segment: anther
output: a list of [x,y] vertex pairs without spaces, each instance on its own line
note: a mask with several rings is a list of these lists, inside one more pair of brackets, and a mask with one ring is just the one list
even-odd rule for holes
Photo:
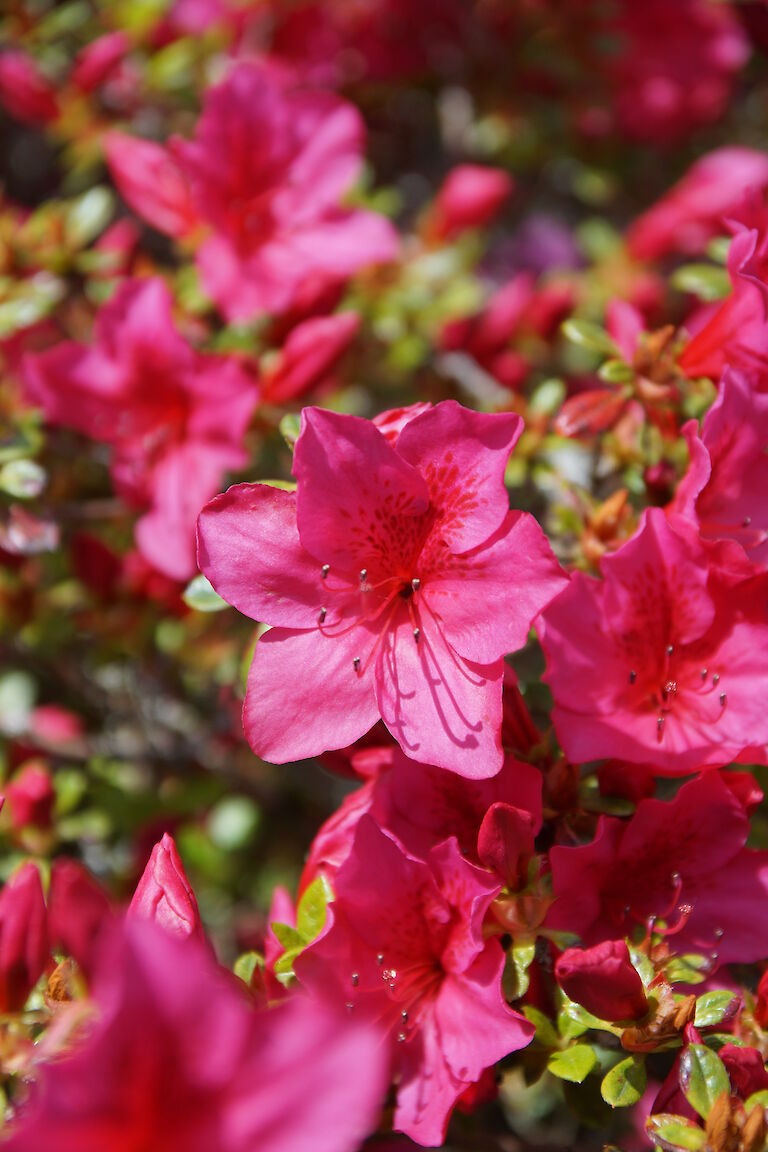
[[321,607],[319,614],[319,622],[320,624],[324,623],[327,615],[327,611],[326,607]]
[[420,638],[420,630],[417,626],[413,630],[414,641],[415,639],[416,643],[418,643]]
[[708,675],[708,669],[704,667],[701,671],[701,677],[702,681],[705,681]]
[[657,718],[657,741],[660,742],[662,741],[663,737],[665,722],[665,717],[662,715]]
[[368,574],[366,567],[360,570],[359,577],[361,583],[365,583]]
[[351,982],[354,987],[357,987],[359,983],[359,974],[355,971],[351,976]]
[[719,940],[724,936],[724,929],[720,927],[714,929],[714,933],[713,934],[716,939]]
[[354,1003],[352,1002],[347,1002],[346,1004],[346,1008],[347,1012],[352,1012],[354,1008]]
[[408,1014],[407,1010],[403,1010],[401,1013],[401,1019],[404,1025],[408,1020]]
[[712,680],[713,686],[717,686],[720,680],[720,675],[716,673],[712,676]]
[[670,656],[674,653],[674,645],[671,644],[667,646],[666,651],[667,655]]
[[751,516],[747,516],[742,520],[742,526],[747,529],[751,524],[752,520]]
[[418,592],[421,586],[421,582],[419,578],[413,578],[411,582],[411,586],[414,592]]
[[330,569],[330,564],[323,564],[321,571],[322,579],[326,579],[329,573]]
[[635,684],[637,677],[637,673],[635,670],[631,670],[629,674],[629,684]]
[[404,1032],[400,1032],[397,1037],[398,1044],[399,1043],[403,1043],[406,1041],[407,1037],[405,1033]]
[[384,956],[382,952],[378,953],[376,957],[376,961],[377,965],[381,966],[382,965],[384,961]]
[[361,661],[360,657],[355,657],[353,660],[353,665],[355,672],[359,672],[360,670]]
[[721,692],[719,696],[719,700],[721,708],[725,707],[727,700],[727,695],[725,692]]

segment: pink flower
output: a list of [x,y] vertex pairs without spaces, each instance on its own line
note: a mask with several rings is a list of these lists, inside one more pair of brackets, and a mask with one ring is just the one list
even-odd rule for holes
[[539,632],[548,665],[545,677],[554,694],[553,722],[566,755],[574,764],[611,757],[651,766],[657,773],[687,773],[700,767],[726,765],[748,747],[763,745],[768,739],[768,716],[761,700],[768,687],[768,672],[761,654],[768,639],[768,622],[765,615],[766,584],[763,578],[747,579],[753,569],[730,543],[716,546],[702,542],[693,527],[677,516],[671,523],[659,508],[645,511],[637,534],[616,552],[601,559],[602,581],[577,573],[566,590],[543,612]]
[[241,442],[256,401],[256,389],[233,359],[198,354],[173,327],[171,294],[160,279],[126,282],[98,315],[93,347],[67,342],[24,361],[29,398],[42,406],[49,422],[66,426],[113,445],[112,474],[118,492],[133,504],[150,507],[136,525],[136,541],[144,557],[158,570],[178,581],[194,574],[194,522],[201,507],[221,483],[226,471],[246,463]]
[[20,829],[30,825],[43,829],[50,829],[55,799],[55,794],[50,773],[44,761],[38,760],[28,760],[5,787],[5,795],[14,828]]
[[[178,237],[192,230],[193,220],[187,218],[186,188],[190,192],[193,217],[211,233],[198,249],[197,260],[204,286],[228,322],[242,321],[264,312],[279,313],[289,309],[314,277],[342,282],[363,266],[394,259],[398,240],[390,223],[376,213],[340,207],[362,164],[364,127],[356,108],[328,92],[309,92],[289,87],[286,75],[264,64],[250,63],[236,65],[223,82],[209,90],[193,141],[173,140],[169,152],[156,145],[112,135],[108,156],[114,179],[129,205],[160,229]],[[161,177],[162,200],[153,191],[154,173]]]
[[683,429],[689,448],[690,462],[688,470],[678,487],[669,509],[697,523],[702,536],[712,539],[731,538],[741,544],[752,561],[762,564],[768,563],[768,507],[765,496],[768,485],[768,457],[764,451],[768,440],[768,394],[754,393],[740,373],[726,369],[717,399],[703,420],[700,434],[696,420],[688,422]]
[[123,59],[130,50],[130,42],[123,32],[117,31],[104,34],[88,44],[76,57],[71,77],[73,84],[85,93],[89,93],[99,87],[115,73]]
[[679,367],[690,378],[702,376],[718,379],[727,366],[741,371],[756,390],[768,391],[768,227],[768,219],[759,221],[757,228],[736,222],[730,224],[734,235],[730,245],[727,264],[732,287],[731,295],[718,306],[706,309],[690,341],[679,357]]
[[307,319],[292,330],[275,360],[264,372],[260,381],[260,389],[263,399],[270,403],[281,404],[299,397],[330,379],[333,369],[352,343],[360,327],[360,315],[355,312],[343,312],[335,315]]
[[386,761],[375,777],[346,797],[339,809],[323,825],[314,839],[302,878],[302,888],[321,870],[332,877],[350,853],[355,832],[360,819],[367,813],[412,856],[426,860],[432,847],[450,837],[455,838],[463,856],[473,863],[494,867],[479,850],[478,839],[490,809],[501,809],[519,814],[524,831],[520,839],[528,843],[542,826],[542,776],[537,768],[507,756],[501,771],[489,780],[469,780],[429,765],[417,765],[394,746],[386,754]]
[[184,870],[174,842],[170,835],[164,834],[161,841],[153,848],[149,861],[133,895],[127,914],[154,922],[180,939],[194,936],[204,938],[204,933],[195,896]]
[[439,191],[432,210],[431,228],[435,236],[447,241],[470,229],[480,228],[490,223],[498,214],[505,201],[511,196],[514,186],[512,179],[504,170],[471,164],[465,164],[452,169]]
[[393,1066],[398,1085],[394,1127],[425,1145],[441,1144],[452,1107],[467,1086],[479,1080],[484,1070],[531,1040],[533,1027],[505,1004],[500,987],[505,954],[497,940],[483,938],[482,923],[487,908],[500,887],[492,876],[462,859],[454,838],[432,849],[426,862],[410,857],[367,816],[359,822],[352,853],[334,880],[335,897],[323,935],[296,959],[296,975],[317,997],[348,1005],[352,1018],[375,1019],[389,1030]]
[[39,870],[32,861],[27,861],[16,870],[0,891],[0,1012],[7,1013],[21,1011],[30,992],[42,974],[49,959],[49,943],[46,912]]
[[530,515],[510,511],[503,479],[506,461],[523,425],[516,415],[480,415],[449,400],[408,420],[393,447],[370,421],[306,407],[294,456],[297,494],[261,485],[240,485],[212,501],[199,520],[199,563],[219,593],[242,612],[274,626],[259,640],[249,679],[243,722],[251,746],[263,758],[283,763],[349,745],[381,718],[407,755],[476,778],[490,777],[501,768],[501,697],[504,654],[523,645],[533,617],[559,591],[565,580],[537,523]]
[[93,993],[98,1013],[89,1035],[65,1057],[40,1068],[40,1078],[13,1126],[6,1145],[10,1152],[131,1152],[252,1152],[292,1152],[310,1146],[317,1152],[355,1152],[364,1136],[374,1127],[385,1086],[384,1056],[377,1031],[299,998],[270,1012],[255,1013],[242,987],[217,965],[202,943],[176,940],[153,924],[131,919],[114,931],[101,960]]
[[41,73],[35,60],[22,50],[8,50],[0,53],[0,102],[18,121],[35,126],[45,124],[59,117],[59,109],[55,89]]
[[692,256],[701,253],[710,239],[725,231],[723,218],[731,215],[741,207],[748,192],[768,187],[768,154],[739,146],[716,149],[697,160],[677,183],[654,205],[633,222],[627,234],[627,243],[630,253],[638,260],[655,260],[676,251]]
[[676,930],[673,944],[677,953],[693,950],[709,954],[715,949],[722,963],[755,961],[768,954],[768,922],[764,914],[768,893],[768,853],[744,848],[749,831],[749,819],[735,794],[727,786],[728,773],[707,773],[683,785],[674,800],[643,799],[628,822],[601,816],[594,842],[578,847],[553,847],[550,852],[555,901],[546,920],[548,928],[576,931],[587,947],[631,932],[653,914]]
[[600,1019],[611,1021],[633,1020],[645,1015],[649,1008],[641,977],[631,961],[626,941],[622,939],[605,941],[588,949],[569,948],[558,957],[555,966],[555,975],[558,983],[569,998],[581,1005],[589,1012]]

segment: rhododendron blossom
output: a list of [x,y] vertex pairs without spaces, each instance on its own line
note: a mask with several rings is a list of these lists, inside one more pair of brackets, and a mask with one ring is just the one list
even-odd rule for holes
[[199,510],[220,484],[225,473],[245,463],[242,439],[257,399],[255,386],[233,359],[197,353],[173,326],[171,294],[160,279],[127,281],[97,316],[93,346],[66,342],[26,360],[27,391],[34,402],[42,406],[50,422],[70,427],[113,446],[111,469],[117,491],[133,505],[149,507],[136,526],[136,541],[143,555],[161,572],[180,580],[194,573],[194,523]]
[[758,747],[768,740],[768,716],[761,700],[768,683],[763,651],[768,638],[768,586],[762,577],[751,578],[750,567],[722,549],[732,545],[706,545],[685,520],[669,521],[659,509],[646,511],[637,534],[617,551],[601,559],[602,581],[576,573],[568,588],[543,613],[539,629],[547,663],[546,679],[554,695],[553,722],[567,756],[576,763],[615,757],[652,766],[657,773],[686,773],[700,767],[725,765],[749,747]]
[[[198,562],[218,592],[238,609],[273,626],[257,643],[243,716],[248,737],[257,754],[280,763],[348,745],[382,718],[407,755],[478,779],[496,774],[503,762],[500,740],[503,655],[523,645],[532,619],[564,584],[564,578],[535,519],[510,510],[503,479],[507,458],[522,429],[517,416],[473,414],[450,400],[409,419],[392,448],[373,423],[312,408],[305,409],[293,461],[299,489],[295,495],[262,485],[240,485],[214,500],[200,515]],[[289,722],[299,708],[307,721],[299,728]]]
[[[340,206],[361,167],[364,127],[356,109],[330,93],[293,88],[286,74],[262,64],[241,63],[218,85],[209,90],[193,141],[174,139],[169,153],[153,145],[114,137],[108,154],[114,175],[129,204],[156,226],[178,237],[200,224],[209,234],[199,247],[197,260],[204,287],[230,322],[246,320],[262,312],[279,313],[291,307],[304,285],[312,279],[343,281],[366,264],[389,261],[396,255],[397,239],[391,225],[379,214]],[[133,153],[144,166],[145,178],[136,180]],[[187,216],[187,188],[195,217]],[[153,173],[161,176],[159,191]]]
[[753,392],[744,378],[738,372],[726,370],[721,382],[718,397],[703,419],[700,434],[695,420],[683,427],[690,454],[690,468],[679,484],[671,508],[697,523],[703,536],[713,539],[730,538],[740,543],[752,560],[764,565],[768,559],[768,454],[768,394]]
[[424,1145],[441,1143],[450,1111],[465,1088],[478,1080],[486,1067],[530,1041],[534,1027],[505,1004],[500,988],[504,956],[498,941],[483,939],[482,919],[499,886],[492,875],[464,861],[453,838],[431,849],[427,862],[411,857],[381,831],[369,815],[359,822],[351,855],[336,876],[327,929],[297,960],[296,969],[300,982],[321,999],[346,1004],[352,1018],[375,1019],[388,1029],[398,1087],[394,1126]]
[[103,953],[94,987],[95,1020],[64,1060],[45,1068],[5,1145],[13,1152],[164,1152],[290,1152],[309,1145],[321,1152],[354,1152],[375,1120],[385,1087],[384,1058],[376,1028],[361,1022],[342,1020],[301,998],[270,1013],[256,1013],[228,974],[219,969],[202,944],[176,940],[155,925],[133,920],[114,932]]
[[750,824],[742,804],[727,784],[729,774],[708,773],[682,786],[674,800],[643,799],[628,822],[602,816],[593,842],[576,847],[556,846],[550,852],[554,898],[547,920],[548,927],[577,932],[584,944],[591,946],[644,927],[649,916],[664,919],[672,933],[670,939],[679,954],[691,949],[707,954],[715,951],[721,963],[746,962],[764,956],[768,948],[768,852],[744,848]]

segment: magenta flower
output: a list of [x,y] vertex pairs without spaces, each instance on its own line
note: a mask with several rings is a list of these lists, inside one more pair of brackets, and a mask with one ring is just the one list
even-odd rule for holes
[[693,949],[708,954],[716,950],[722,963],[756,961],[768,954],[768,922],[764,913],[768,896],[768,852],[744,848],[749,831],[749,819],[737,795],[726,785],[730,774],[712,772],[685,783],[672,802],[643,799],[628,822],[601,816],[594,842],[578,847],[555,846],[550,853],[555,901],[546,920],[549,928],[576,932],[587,946],[628,934],[654,915],[675,929],[674,950],[680,954]]
[[195,896],[187,877],[173,839],[170,835],[164,834],[161,841],[154,846],[148,863],[131,900],[127,915],[153,921],[169,932],[181,938],[192,936],[205,937]]
[[566,755],[574,764],[610,757],[651,766],[657,773],[687,773],[699,768],[726,765],[748,748],[763,746],[768,738],[768,715],[762,701],[768,688],[768,671],[763,655],[768,638],[765,579],[746,579],[754,570],[730,541],[719,545],[703,543],[693,527],[677,516],[672,524],[659,508],[646,511],[637,534],[616,552],[601,559],[602,581],[577,573],[566,590],[545,610],[538,627],[547,662],[545,677],[554,695],[553,723]]
[[259,641],[249,678],[243,723],[252,748],[263,758],[279,763],[350,745],[381,718],[408,756],[479,779],[495,774],[503,764],[500,738],[503,655],[523,645],[533,618],[566,581],[534,517],[510,509],[503,480],[506,461],[523,425],[516,415],[480,415],[449,400],[408,420],[393,447],[371,422],[314,408],[305,408],[293,462],[299,490],[294,494],[262,485],[241,485],[216,498],[200,515],[198,563],[218,592],[243,613],[273,626]]
[[70,427],[113,446],[111,470],[118,493],[135,506],[149,508],[136,525],[136,540],[142,554],[157,569],[176,580],[188,579],[194,572],[194,523],[201,507],[219,487],[227,471],[246,463],[242,440],[257,399],[255,387],[233,359],[198,354],[173,326],[171,294],[159,278],[126,282],[97,316],[94,345],[66,342],[24,361],[29,399],[42,406],[50,423]]
[[453,838],[432,849],[426,862],[410,857],[367,816],[358,825],[352,853],[334,880],[335,897],[323,935],[296,959],[296,973],[300,981],[320,999],[346,1004],[351,1018],[374,1019],[389,1031],[394,1072],[399,1085],[393,1126],[424,1145],[441,1145],[451,1110],[461,1093],[502,1057],[526,1045],[533,1036],[533,1026],[506,1005],[500,986],[505,954],[496,939],[483,939],[482,919],[499,886],[493,875],[464,861]]
[[49,939],[46,911],[39,871],[35,863],[27,861],[15,871],[0,891],[0,1012],[5,1013],[21,1011],[30,992],[42,974],[49,959]]
[[179,238],[190,234],[201,224],[210,233],[197,250],[197,260],[204,286],[228,322],[247,320],[261,313],[280,313],[289,309],[308,282],[319,279],[342,282],[363,266],[392,260],[397,255],[398,239],[390,222],[376,213],[340,206],[362,166],[365,127],[355,107],[329,92],[292,89],[285,73],[267,65],[251,62],[238,64],[221,83],[208,91],[193,141],[174,139],[169,149],[117,135],[111,136],[107,154],[114,180],[130,206],[157,227]]
[[762,564],[768,563],[768,503],[765,496],[768,485],[768,457],[764,451],[768,440],[768,394],[753,392],[742,375],[727,369],[720,384],[719,396],[703,420],[700,434],[696,421],[689,421],[683,429],[689,448],[690,462],[688,471],[678,487],[670,508],[697,523],[703,536],[712,539],[731,538],[741,544],[752,561]]
[[149,922],[129,920],[114,934],[101,960],[93,994],[98,1014],[89,1036],[65,1058],[40,1068],[41,1075],[4,1145],[11,1152],[209,1152],[291,1152],[310,1147],[317,1152],[354,1152],[375,1124],[386,1083],[385,1057],[377,1030],[360,1022],[347,1020],[300,998],[271,1012],[256,1013],[232,976],[217,966],[205,946],[195,941],[179,941]]

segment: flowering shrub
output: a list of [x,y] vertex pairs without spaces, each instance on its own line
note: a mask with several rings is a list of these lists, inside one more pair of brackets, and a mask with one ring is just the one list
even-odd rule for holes
[[535,1148],[763,1152],[768,1148],[768,433],[768,7],[763,0],[325,0],[10,1],[0,13],[0,1065],[0,1152],[392,1152],[422,1146],[465,1152]]

